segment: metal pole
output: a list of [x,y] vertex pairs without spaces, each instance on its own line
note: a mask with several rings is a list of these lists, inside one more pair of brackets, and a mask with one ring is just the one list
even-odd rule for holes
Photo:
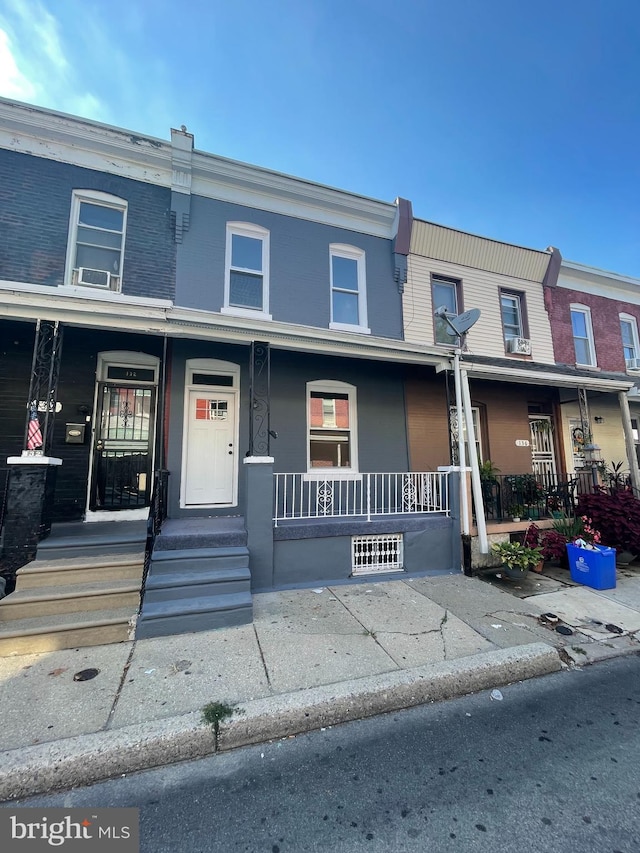
[[[484,554],[489,553],[489,548],[487,535],[479,467],[479,461],[476,453],[472,451],[470,462],[472,488],[476,512],[476,523],[478,534],[479,553]],[[475,448],[475,429],[473,423],[468,376],[466,370],[461,370],[461,379],[467,435],[469,446]]]
[[460,467],[459,479],[460,487],[460,503],[462,527],[462,533],[467,536],[470,532],[467,484],[467,472],[466,449],[464,439],[463,422],[463,408],[461,384],[460,355],[460,349],[456,349],[454,356],[454,375],[457,419],[458,427],[458,463]]

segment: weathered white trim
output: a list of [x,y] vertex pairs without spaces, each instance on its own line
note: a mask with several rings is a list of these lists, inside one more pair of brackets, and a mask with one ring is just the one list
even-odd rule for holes
[[188,192],[190,180],[192,193],[216,199],[332,225],[389,239],[393,237],[397,208],[395,203],[377,200],[260,167],[198,151],[176,161],[175,145],[157,138],[6,99],[0,99],[0,147],[174,189],[179,192]]
[[62,285],[57,287],[5,280],[0,280],[0,291],[9,291],[14,293],[39,294],[52,297],[59,301],[60,297],[73,299],[94,300],[120,304],[167,308],[172,306],[173,302],[169,300],[146,297],[137,297],[111,291],[102,291],[80,286],[68,286]]
[[586,266],[572,262],[563,261],[561,267],[557,283],[558,288],[576,290],[585,293],[628,302],[636,305],[640,304],[640,279]]

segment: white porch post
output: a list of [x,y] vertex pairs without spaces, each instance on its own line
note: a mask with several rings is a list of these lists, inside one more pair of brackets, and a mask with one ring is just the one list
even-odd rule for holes
[[[489,551],[489,547],[486,528],[486,523],[477,452],[470,452],[470,460],[472,489],[476,513],[476,523],[478,534],[479,553],[486,555]],[[475,451],[475,430],[473,422],[468,376],[466,370],[461,370],[461,380],[464,404],[465,418],[469,447]]]
[[622,418],[622,422],[625,439],[626,450],[632,487],[637,491],[640,491],[640,471],[638,465],[635,449],[635,443],[632,428],[630,410],[628,401],[627,392],[621,391],[618,395]]

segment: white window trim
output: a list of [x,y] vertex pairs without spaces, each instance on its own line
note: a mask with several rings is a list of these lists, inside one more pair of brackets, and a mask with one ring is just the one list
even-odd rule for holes
[[[462,289],[462,281],[459,279],[453,279],[443,275],[432,273],[430,284],[430,296],[434,312],[440,305],[435,305],[434,294],[434,284],[449,285],[453,290],[456,304],[455,313],[458,314],[460,310],[460,306]],[[437,334],[438,330],[435,316],[433,319],[434,323],[433,328],[433,340],[435,346],[445,346],[450,347],[459,345],[460,339],[453,336],[446,342],[437,340]]]
[[[116,196],[99,191],[89,190],[73,190],[69,224],[67,252],[65,266],[64,286],[76,288],[80,290],[88,289],[100,292],[121,293],[124,275],[124,265],[128,204],[126,200]],[[119,280],[117,289],[98,288],[87,284],[78,284],[73,281],[75,268],[74,264],[77,240],[77,235],[80,206],[82,202],[97,204],[102,206],[115,208],[123,212],[123,224]]]
[[[353,479],[359,477],[358,468],[357,417],[357,391],[356,386],[343,382],[331,380],[315,380],[307,383],[306,390],[306,436],[307,474],[303,476],[303,480],[342,479]],[[310,414],[311,410],[310,401],[312,392],[338,393],[347,394],[349,401],[349,425],[351,448],[351,467],[331,467],[311,468],[310,449],[311,419]]]
[[[269,312],[269,279],[270,257],[270,232],[266,229],[253,223],[241,222],[227,222],[226,227],[225,262],[224,297],[224,303],[220,313],[227,315],[271,320],[272,316]],[[259,309],[230,305],[230,283],[232,251],[232,239],[233,235],[243,236],[261,240],[262,246],[263,308]]]
[[[360,334],[371,334],[371,330],[368,326],[366,287],[366,263],[364,250],[344,244],[331,244],[329,248],[330,296],[330,318],[329,329],[351,332],[356,332]],[[333,278],[333,265],[332,260],[334,256],[351,259],[357,261],[358,303],[358,310],[359,324],[347,324],[333,321],[333,295],[334,291]]]
[[[500,313],[503,335],[505,342],[511,339],[518,338],[524,338],[528,337],[525,333],[522,305],[522,295],[514,291],[500,290]],[[503,297],[510,299],[515,300],[517,304],[517,312],[519,324],[519,330],[516,335],[507,334],[503,312],[502,301]]]
[[[619,317],[620,325],[623,322],[629,323],[632,331],[633,345],[635,352],[634,358],[640,358],[640,339],[638,333],[638,328],[637,319],[635,316],[620,312]],[[624,341],[623,343],[623,353],[624,351]]]
[[[585,317],[585,323],[591,356],[591,361],[585,363],[577,361],[577,353],[576,356],[576,364],[586,366],[593,367],[597,366],[597,361],[592,323],[591,318],[591,311],[589,307],[579,304],[572,304],[570,306],[570,312],[582,313]],[[573,324],[571,321],[572,329],[572,340],[574,347],[575,354],[575,336],[573,332]]]

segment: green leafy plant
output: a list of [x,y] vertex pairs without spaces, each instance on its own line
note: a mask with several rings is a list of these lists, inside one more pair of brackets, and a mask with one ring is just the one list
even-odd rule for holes
[[497,482],[497,476],[500,472],[500,469],[495,466],[489,458],[480,464],[479,471],[481,481],[490,482]]
[[509,515],[513,518],[519,518],[523,516],[524,512],[524,506],[521,504],[512,504],[509,508]]
[[234,707],[221,702],[211,702],[204,706],[202,710],[202,721],[213,727],[215,745],[217,750],[220,726],[220,722],[232,716],[236,710]]
[[532,548],[518,542],[503,542],[492,544],[491,548],[501,561],[506,568],[519,571],[523,573],[535,567],[542,558],[542,549],[539,547]]

